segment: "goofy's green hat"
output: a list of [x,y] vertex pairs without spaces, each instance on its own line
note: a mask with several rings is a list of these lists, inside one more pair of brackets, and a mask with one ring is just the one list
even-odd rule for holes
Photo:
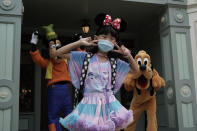
[[51,24],[47,26],[45,26],[41,27],[45,30],[46,34],[46,39],[50,41],[50,40],[57,39],[57,37],[58,37],[53,28],[53,26],[55,25]]

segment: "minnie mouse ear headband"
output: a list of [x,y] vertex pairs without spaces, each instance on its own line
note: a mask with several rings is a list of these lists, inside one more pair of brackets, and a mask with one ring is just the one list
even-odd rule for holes
[[101,27],[102,26],[112,26],[116,31],[121,32],[125,31],[127,24],[122,18],[117,18],[112,21],[112,20],[111,16],[107,14],[101,13],[102,14],[98,14],[95,19],[95,23],[99,26]]

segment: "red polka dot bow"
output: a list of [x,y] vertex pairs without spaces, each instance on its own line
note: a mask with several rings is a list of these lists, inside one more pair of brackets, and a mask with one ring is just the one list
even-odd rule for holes
[[111,16],[107,15],[106,16],[103,22],[103,25],[110,25],[116,29],[116,30],[120,30],[120,26],[121,20],[120,18],[116,18],[113,22]]

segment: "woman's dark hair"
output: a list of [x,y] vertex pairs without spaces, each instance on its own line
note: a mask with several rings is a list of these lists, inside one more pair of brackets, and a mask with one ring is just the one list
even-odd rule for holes
[[[110,34],[114,37],[115,37],[118,44],[119,41],[119,33],[125,31],[126,29],[127,24],[121,17],[120,30],[115,29],[115,28],[110,25],[103,25],[103,22],[107,14],[101,13],[99,14],[95,17],[95,24],[99,26],[96,32],[96,35],[100,35],[104,34],[105,35]],[[108,52],[108,57],[112,57],[116,58],[120,56],[120,54],[113,52]],[[98,47],[97,46],[95,47],[91,47],[88,49],[86,50],[93,53],[96,53],[98,51]]]
[[115,37],[117,42],[118,40],[119,42],[119,32],[116,30],[111,26],[103,26],[99,27],[99,28],[96,33],[96,35],[102,35],[102,34],[106,35],[111,34],[111,36]]

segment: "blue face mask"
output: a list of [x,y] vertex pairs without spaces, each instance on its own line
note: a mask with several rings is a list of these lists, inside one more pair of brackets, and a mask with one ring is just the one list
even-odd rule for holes
[[107,53],[108,52],[114,49],[114,44],[111,42],[107,40],[102,40],[104,39],[98,41],[98,48],[102,51]]

